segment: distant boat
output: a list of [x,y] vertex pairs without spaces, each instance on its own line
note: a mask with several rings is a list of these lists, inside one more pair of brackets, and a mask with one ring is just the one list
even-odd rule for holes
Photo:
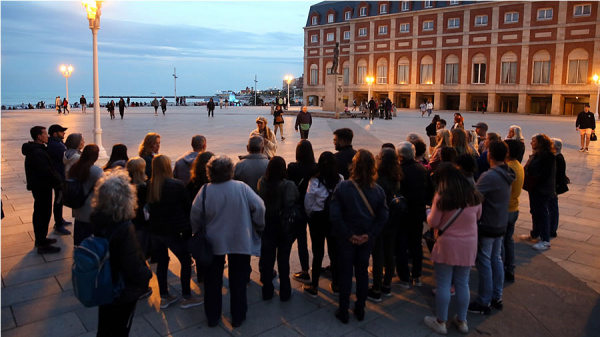
[[149,94],[155,95],[156,93],[157,92],[152,92]]

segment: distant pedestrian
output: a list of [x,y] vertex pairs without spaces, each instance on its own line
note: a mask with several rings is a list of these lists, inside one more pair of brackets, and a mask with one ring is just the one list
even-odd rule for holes
[[352,111],[356,111],[357,103],[356,99],[354,99],[353,102],[353,106]]
[[160,101],[160,103],[163,115],[165,115],[165,113],[167,109],[167,104],[168,100],[163,97],[162,98]]
[[295,124],[295,128],[296,132],[300,131],[301,140],[302,139],[308,139],[309,131],[312,125],[312,115],[307,111],[307,107],[303,106],[301,111],[297,116]]
[[69,103],[67,99],[65,98],[63,101],[63,114],[65,114],[70,113],[69,108]]
[[278,128],[280,130],[281,138],[282,141],[286,139],[283,135],[283,126],[284,122],[283,115],[282,107],[281,105],[277,105],[273,113],[274,119],[274,123],[273,121],[274,127],[274,133],[276,137]]
[[391,120],[392,118],[391,114],[392,110],[392,102],[389,98],[389,97],[385,99],[384,107],[385,115],[385,119],[387,120]]
[[60,96],[57,96],[55,100],[55,107],[56,109],[59,114],[61,113],[61,104],[62,106]]
[[126,104],[123,98],[121,97],[118,103],[120,116],[122,120],[124,116],[124,111],[126,107]]
[[126,103],[127,101],[127,106],[130,106],[130,97],[128,97]]
[[155,97],[153,101],[152,100],[151,104],[154,108],[155,112],[155,115],[157,115],[157,111],[159,106],[159,102],[156,97]]
[[369,116],[370,119],[373,120],[376,112],[376,103],[373,97],[370,98],[372,99],[368,102]]
[[592,133],[595,133],[595,129],[596,125],[594,114],[590,110],[589,104],[585,104],[584,111],[580,112],[577,117],[576,122],[576,130],[580,132],[581,140],[581,147],[579,152],[588,152],[589,150],[590,139]]
[[219,98],[219,104],[221,110],[223,106],[223,98],[221,98],[223,97]]
[[482,114],[484,114],[487,110],[487,106],[486,102],[483,102],[482,105]]
[[427,107],[428,118],[430,116],[433,110],[433,103],[429,100],[426,107]]
[[427,104],[424,102],[423,101],[420,105],[420,109],[422,116],[423,117],[427,110]]
[[228,109],[229,102],[230,101],[226,98],[224,102],[226,110],[227,109]]
[[87,101],[83,94],[80,99],[80,103],[82,111],[82,113],[86,113],[87,103]]
[[264,152],[269,159],[276,155],[277,145],[276,137],[268,126],[267,121],[265,117],[260,116],[256,120],[257,128],[250,133],[249,138],[256,136],[260,136],[263,138],[264,146]]
[[208,117],[214,117],[214,114],[215,104],[213,99],[212,96],[207,104]]
[[111,120],[115,118],[115,114],[114,112],[115,108],[115,104],[114,100],[110,100],[112,101],[107,104],[107,109],[109,113]]

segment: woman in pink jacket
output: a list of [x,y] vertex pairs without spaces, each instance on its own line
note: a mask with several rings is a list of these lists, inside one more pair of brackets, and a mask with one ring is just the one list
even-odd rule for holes
[[454,284],[456,292],[457,314],[452,321],[461,333],[468,333],[468,329],[466,317],[470,299],[469,286],[469,276],[471,267],[475,264],[477,249],[477,222],[482,212],[482,196],[454,164],[444,163],[438,167],[436,174],[439,178],[436,192],[432,204],[432,208],[427,220],[431,227],[437,230],[437,241],[432,251],[431,257],[434,264],[436,284],[436,316],[425,316],[424,321],[431,329],[440,334],[447,334],[446,324],[451,294],[451,285]]

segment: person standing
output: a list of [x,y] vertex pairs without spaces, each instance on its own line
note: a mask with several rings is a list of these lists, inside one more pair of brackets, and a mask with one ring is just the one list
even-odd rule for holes
[[353,99],[353,106],[352,111],[356,111],[357,106],[357,102],[356,99]]
[[30,129],[30,134],[33,140],[22,145],[22,154],[25,155],[25,170],[27,185],[27,190],[31,191],[34,199],[32,220],[35,239],[35,244],[38,254],[58,253],[62,248],[51,245],[58,241],[53,238],[47,238],[49,224],[52,212],[52,190],[58,188],[62,182],[61,176],[55,171],[53,166],[45,144],[48,143],[48,134],[45,127],[41,126],[35,126]]
[[385,115],[385,119],[387,120],[391,120],[392,118],[391,114],[392,108],[392,102],[389,98],[389,97],[385,99],[384,107]]
[[225,108],[228,109],[229,102],[230,101],[226,98],[224,102]]
[[515,179],[511,185],[511,191],[508,212],[508,221],[507,228],[503,241],[502,252],[504,267],[505,281],[510,282],[514,282],[515,259],[514,256],[514,241],[513,236],[516,222],[519,215],[519,200],[523,185],[524,177],[524,170],[520,162],[517,158],[520,152],[520,141],[512,139],[504,140],[508,147],[507,165],[510,167],[515,174]]
[[257,193],[258,182],[261,177],[265,174],[269,161],[267,157],[264,153],[264,142],[262,137],[258,136],[253,136],[249,138],[247,146],[248,155],[242,156],[240,157],[240,161],[236,163],[234,170],[234,179],[246,183],[253,191]]
[[[434,147],[437,145],[436,140],[437,123],[440,119],[440,116],[436,114],[433,118],[431,123],[425,128],[427,136],[429,137],[429,149],[430,155],[432,152]],[[422,112],[424,115],[424,110]]]
[[198,154],[203,153],[206,149],[206,138],[201,135],[195,135],[191,141],[192,150],[185,153],[180,157],[176,160],[174,168],[173,173],[174,178],[179,180],[186,184],[190,178],[192,165]]
[[162,98],[160,101],[160,103],[163,115],[165,115],[165,113],[167,109],[167,104],[168,100],[163,97]]
[[126,104],[123,98],[121,96],[118,103],[119,109],[119,111],[121,119],[123,119],[124,115],[124,111],[126,107]]
[[593,133],[595,133],[595,129],[596,125],[594,114],[589,110],[589,104],[585,104],[584,111],[580,112],[577,117],[576,122],[576,130],[580,132],[581,146],[579,152],[589,152],[589,147],[591,135]]
[[219,99],[219,104],[221,110],[223,106],[223,99],[221,96]]
[[559,212],[558,195],[565,193],[569,190],[568,185],[570,183],[570,179],[566,174],[566,162],[564,157],[562,154],[562,140],[558,138],[552,138],[552,139],[556,153],[556,195],[551,198],[549,210],[550,224],[550,237],[557,237],[557,232],[559,221]]
[[128,97],[126,102],[128,107],[130,106],[130,97]]
[[297,116],[295,124],[295,129],[297,133],[300,130],[301,141],[303,139],[308,139],[309,132],[310,128],[312,125],[312,115],[307,111],[307,107],[303,106],[301,111]]
[[273,121],[274,127],[274,133],[276,137],[278,128],[280,130],[281,138],[282,141],[286,139],[283,135],[283,126],[284,122],[283,115],[282,107],[281,105],[277,105],[273,113],[274,119],[274,123]]
[[161,138],[159,134],[152,132],[147,134],[142,142],[139,147],[138,155],[145,160],[146,164],[145,172],[148,180],[152,177],[152,163],[153,157],[159,153]]
[[65,177],[69,178],[68,172],[73,165],[79,160],[80,156],[85,144],[85,142],[81,133],[71,133],[67,138],[65,142],[66,150],[63,159],[63,163],[65,167]]
[[57,96],[55,100],[55,107],[59,115],[61,112],[61,105],[62,107],[60,96]]
[[112,101],[107,104],[107,109],[109,113],[111,120],[114,119],[115,119],[115,114],[114,112],[115,108],[115,104],[114,100],[110,100]]
[[81,107],[82,111],[82,113],[86,113],[87,103],[87,102],[86,98],[82,95],[79,102],[80,102]]
[[[48,129],[50,136],[47,149],[49,155],[54,169],[59,175],[61,178],[61,185],[65,180],[65,176],[64,155],[67,149],[63,141],[67,129],[58,124],[54,124]],[[54,229],[57,234],[65,235],[69,235],[72,233],[64,227],[66,225],[70,225],[71,223],[64,220],[63,215],[63,209],[62,190],[60,186],[54,189],[55,195],[53,210],[55,224],[54,225]]]
[[336,151],[335,156],[338,167],[338,171],[344,178],[344,180],[348,180],[349,176],[349,167],[356,152],[357,151],[352,148],[353,132],[350,128],[342,128],[334,131],[333,143]]
[[433,108],[433,104],[430,99],[426,105],[428,116],[428,117],[432,114]]
[[155,97],[153,101],[152,100],[151,104],[154,108],[155,112],[155,116],[157,116],[157,111],[159,106],[159,102],[156,97]]
[[214,117],[215,104],[213,99],[212,96],[207,104],[208,117]]
[[368,103],[369,114],[369,118],[372,120],[374,119],[376,111],[376,103],[373,97],[372,96]]
[[256,120],[257,128],[250,133],[249,137],[257,136],[261,136],[263,138],[264,146],[264,152],[269,160],[276,155],[277,145],[276,138],[272,131],[268,128],[267,121],[265,117],[260,116]]
[[422,118],[426,112],[427,108],[427,104],[424,102],[423,101],[420,105],[420,111],[422,115]]

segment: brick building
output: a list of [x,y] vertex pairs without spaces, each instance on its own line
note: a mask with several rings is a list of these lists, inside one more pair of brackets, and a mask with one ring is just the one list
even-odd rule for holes
[[320,98],[329,99],[325,93],[325,82],[333,62],[333,50],[337,41],[341,44],[338,71],[343,77],[343,100],[347,102],[360,101],[367,98],[369,88],[364,78],[372,75],[371,96],[378,98],[390,97],[398,108],[417,109],[422,101],[432,100],[435,109],[467,111],[480,111],[485,102],[488,111],[497,112],[573,115],[584,109],[582,104],[589,103],[595,112],[598,89],[592,78],[595,73],[600,76],[600,15],[598,1],[381,1],[325,1],[311,6],[304,32],[304,101],[313,105],[320,105]]

